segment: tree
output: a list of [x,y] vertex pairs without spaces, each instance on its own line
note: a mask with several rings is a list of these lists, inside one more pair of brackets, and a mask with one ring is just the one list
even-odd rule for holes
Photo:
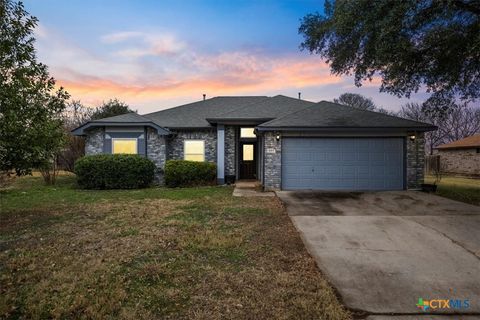
[[475,134],[480,132],[480,106],[464,103],[456,103],[449,101],[443,103],[443,107],[435,106],[431,106],[431,100],[422,104],[416,103],[409,103],[403,106],[397,116],[413,120],[430,123],[437,126],[438,130],[425,133],[426,145],[426,149],[433,155],[433,149],[438,145],[458,140]]
[[306,15],[302,20],[299,32],[304,38],[300,48],[317,54],[329,63],[332,73],[338,75],[354,75],[356,85],[360,87],[363,81],[370,80],[377,74],[382,80],[380,91],[406,97],[424,87],[436,97],[449,98],[455,97],[465,100],[480,98],[480,2],[471,0],[421,1],[413,0],[382,0],[378,1],[364,0],[351,1],[345,0],[330,1],[326,0],[323,15],[318,13]]
[[350,93],[344,93],[339,96],[339,97],[334,99],[334,102],[340,104],[345,105],[364,110],[368,110],[372,111],[377,109],[377,107],[371,98],[368,98],[360,94]]
[[134,110],[130,109],[128,105],[116,99],[112,99],[105,103],[104,103],[96,109],[94,113],[92,114],[91,119],[94,120],[110,117],[128,113],[136,112]]
[[[0,0],[0,155],[0,171],[5,172],[15,171],[17,175],[29,174],[33,168],[39,168],[44,172],[53,169],[55,174],[55,163],[54,158],[62,147],[64,141],[61,114],[65,107],[65,102],[69,96],[62,88],[55,90],[55,81],[49,74],[46,66],[37,61],[34,43],[33,31],[38,21],[35,17],[29,15],[24,9],[23,5],[9,0]],[[50,177],[46,176],[46,181],[51,183]]]
[[63,120],[65,133],[67,136],[67,141],[64,149],[58,154],[58,163],[61,168],[67,171],[73,172],[75,162],[85,154],[85,139],[82,137],[72,135],[70,131],[90,120],[94,111],[93,109],[85,106],[77,100],[68,103],[63,115]]

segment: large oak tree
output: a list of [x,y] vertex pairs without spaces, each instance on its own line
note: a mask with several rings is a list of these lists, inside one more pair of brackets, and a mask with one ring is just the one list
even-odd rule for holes
[[304,16],[299,31],[304,37],[301,48],[317,54],[329,62],[332,72],[337,75],[354,75],[356,85],[360,86],[363,81],[370,80],[375,74],[381,77],[381,91],[406,97],[424,87],[436,98],[448,99],[457,98],[468,100],[480,98],[480,2],[476,0],[356,0],[342,0],[332,1],[326,0],[323,14],[315,13]]

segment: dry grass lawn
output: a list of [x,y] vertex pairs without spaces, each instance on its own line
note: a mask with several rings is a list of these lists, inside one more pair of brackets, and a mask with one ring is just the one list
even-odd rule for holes
[[[480,206],[480,178],[470,178],[458,176],[443,176],[438,184],[437,194],[441,196],[446,197],[451,199],[468,203]],[[427,175],[425,178],[426,183],[433,183],[436,179],[432,176]]]
[[231,196],[232,189],[224,187],[177,189],[153,188],[141,191],[86,191],[76,189],[73,177],[64,176],[56,187],[41,186],[40,177],[27,177],[18,180],[13,187],[0,191],[0,318],[22,318],[157,319],[349,319],[350,315],[343,307],[307,252],[278,199],[239,199]]

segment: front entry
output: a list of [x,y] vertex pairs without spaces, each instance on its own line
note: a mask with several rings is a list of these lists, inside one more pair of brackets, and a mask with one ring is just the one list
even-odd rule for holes
[[240,170],[239,175],[240,179],[256,179],[257,175],[256,154],[256,142],[240,142],[240,153],[239,166]]

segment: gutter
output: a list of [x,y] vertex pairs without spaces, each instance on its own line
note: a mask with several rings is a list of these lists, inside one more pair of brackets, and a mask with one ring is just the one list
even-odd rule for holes
[[342,131],[352,132],[357,131],[372,132],[383,131],[399,131],[403,130],[408,131],[430,131],[437,130],[438,127],[434,126],[428,127],[370,127],[344,127],[340,126],[318,127],[288,127],[284,126],[274,127],[267,127],[257,126],[256,128],[259,132],[266,131],[319,131],[323,132]]

